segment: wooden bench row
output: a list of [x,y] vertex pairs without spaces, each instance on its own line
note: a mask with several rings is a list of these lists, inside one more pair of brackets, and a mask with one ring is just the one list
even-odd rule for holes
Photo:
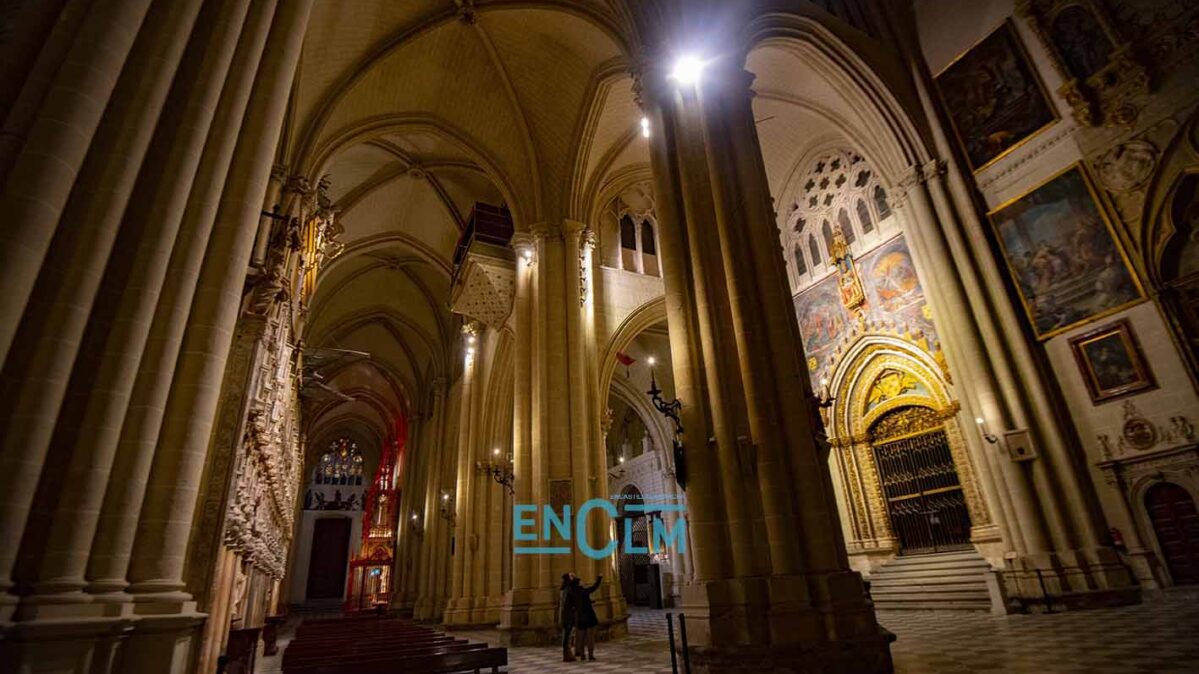
[[456,639],[430,629],[392,618],[372,616],[332,620],[326,619],[307,621],[298,626],[296,636],[284,651],[282,666],[284,674],[434,674],[456,672],[496,672],[507,664],[507,651],[503,648],[492,648],[484,644],[471,644],[463,639]]

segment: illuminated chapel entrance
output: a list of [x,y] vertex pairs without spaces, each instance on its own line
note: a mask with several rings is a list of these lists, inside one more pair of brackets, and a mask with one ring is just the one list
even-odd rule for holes
[[921,406],[905,406],[886,413],[871,426],[869,435],[892,531],[899,543],[899,554],[906,555],[939,552],[970,548],[971,522],[962,485],[954,463],[944,422],[934,410]]

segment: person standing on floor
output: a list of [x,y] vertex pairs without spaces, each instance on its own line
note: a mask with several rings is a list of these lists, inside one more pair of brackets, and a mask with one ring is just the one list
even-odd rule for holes
[[559,612],[559,618],[563,636],[563,662],[572,662],[576,659],[571,650],[571,636],[577,620],[581,590],[578,579],[572,571],[562,575],[562,583],[560,591]]
[[598,625],[598,618],[593,606],[591,595],[601,584],[602,576],[597,576],[595,583],[590,587],[582,588],[579,580],[575,577],[574,584],[578,592],[578,615],[575,625],[576,634],[575,649],[575,656],[581,660],[584,656],[584,648],[586,649],[587,659],[594,661],[595,631]]

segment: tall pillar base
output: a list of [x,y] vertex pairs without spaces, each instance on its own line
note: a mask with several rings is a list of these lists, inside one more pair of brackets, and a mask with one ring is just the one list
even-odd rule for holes
[[877,624],[872,607],[866,600],[860,574],[850,571],[819,574],[741,578],[690,584],[683,589],[683,606],[692,668],[698,672],[768,672],[882,674],[892,672],[889,648],[895,636]]
[[205,614],[197,613],[193,604],[173,607],[125,604],[50,604],[22,607],[22,614],[28,619],[5,626],[0,643],[0,662],[6,663],[4,670],[32,674],[185,674],[192,669],[193,651],[198,641]]

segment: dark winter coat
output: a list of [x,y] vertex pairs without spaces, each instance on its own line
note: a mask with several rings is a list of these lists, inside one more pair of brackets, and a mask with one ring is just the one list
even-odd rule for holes
[[600,585],[602,580],[602,576],[597,578],[595,582],[592,586],[585,588],[581,587],[580,583],[576,580],[575,587],[579,593],[578,598],[579,603],[578,608],[578,618],[576,624],[577,629],[588,629],[598,626],[598,618],[596,613],[590,596]]
[[559,606],[559,618],[561,626],[566,627],[571,627],[575,626],[577,620],[582,590],[577,580],[570,582],[564,582],[561,588]]

